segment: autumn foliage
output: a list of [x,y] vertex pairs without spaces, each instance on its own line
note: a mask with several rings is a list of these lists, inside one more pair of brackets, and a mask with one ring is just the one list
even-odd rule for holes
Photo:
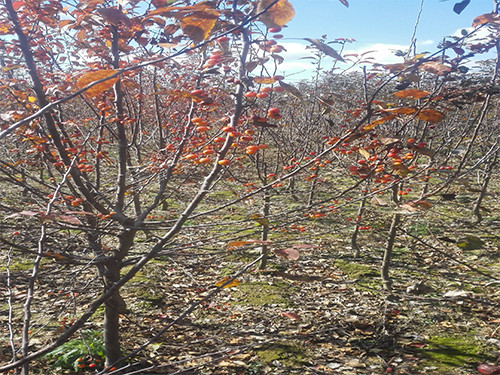
[[[29,291],[10,313],[25,319],[10,320],[12,360],[5,360],[0,371],[23,368],[26,374],[30,365],[65,343],[91,322],[103,327],[105,364],[88,357],[72,364],[105,371],[127,365],[165,331],[221,291],[241,286],[244,273],[255,268],[268,269],[268,256],[287,265],[299,261],[320,246],[303,243],[288,244],[283,235],[305,243],[309,228],[327,227],[337,217],[355,231],[372,232],[381,211],[393,218],[385,255],[391,252],[401,215],[424,215],[435,207],[434,200],[480,165],[491,165],[491,176],[498,152],[491,112],[498,94],[498,65],[493,66],[493,77],[468,70],[470,54],[498,49],[498,13],[477,17],[472,26],[490,30],[484,41],[469,43],[469,35],[443,42],[438,52],[404,56],[400,64],[378,65],[367,55],[347,55],[342,51],[350,39],[303,38],[312,51],[317,77],[314,82],[294,82],[280,72],[286,46],[280,42],[296,12],[290,0],[128,2],[4,0],[0,20],[0,130],[0,182],[5,192],[0,209],[5,231],[0,235],[2,258],[30,260],[28,281],[8,286]],[[122,326],[132,288],[127,289],[152,263],[214,247],[228,258],[250,250],[255,258],[238,272],[221,274],[211,282],[212,291],[196,287],[196,296],[167,326],[124,348]],[[71,319],[46,340],[37,340],[36,324],[50,327],[72,306]],[[36,309],[39,302],[55,299],[48,317]],[[339,63],[363,69],[337,75]],[[297,323],[303,320],[296,312],[284,312],[279,315]],[[361,201],[356,215],[349,211]]]

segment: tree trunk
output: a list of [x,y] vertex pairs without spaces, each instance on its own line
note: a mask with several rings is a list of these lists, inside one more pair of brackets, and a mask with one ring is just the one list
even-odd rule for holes
[[[263,217],[264,219],[262,224],[261,241],[268,241],[269,231],[269,226],[268,217],[270,213],[271,196],[269,190],[265,189],[264,194]],[[266,269],[267,265],[268,255],[269,249],[267,245],[263,244],[261,248],[261,252],[262,258],[260,262],[259,269],[262,270]]]
[[394,244],[397,232],[397,228],[401,220],[401,214],[396,212],[393,216],[389,232],[389,236],[382,263],[381,270],[382,285],[385,290],[390,290],[392,286],[392,282],[390,278],[389,273],[390,266]]
[[486,194],[491,177],[497,161],[497,154],[495,154],[494,158],[487,167],[486,174],[481,187],[481,190],[473,208],[473,213],[476,218],[476,223],[481,222],[483,218],[480,211],[481,209],[481,204]]
[[[356,224],[353,233],[351,237],[351,246],[355,253],[354,252],[354,257],[357,258],[360,256],[360,248],[357,242],[357,236],[358,238],[360,224],[358,220],[356,220]],[[360,202],[359,208],[358,206],[357,218],[362,218],[365,208],[367,198],[365,194],[363,193],[364,197]]]
[[[389,275],[389,271],[390,267],[394,244],[397,232],[398,227],[401,220],[401,213],[394,213],[388,235],[388,240],[387,245],[385,250],[381,267],[381,271],[382,285],[384,290],[390,290],[392,286],[392,282]],[[400,200],[398,195],[398,191],[402,188],[401,184],[397,184],[393,186],[393,192],[392,199],[394,203],[399,204]]]

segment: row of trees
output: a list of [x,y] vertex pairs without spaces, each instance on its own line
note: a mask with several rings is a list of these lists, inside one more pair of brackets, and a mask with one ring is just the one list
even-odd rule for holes
[[[324,39],[310,39],[317,73],[315,80],[292,85],[276,72],[283,61],[280,29],[295,15],[288,0],[124,2],[3,1],[0,23],[2,133],[0,173],[2,186],[2,256],[7,262],[5,284],[9,316],[6,334],[13,359],[0,370],[20,369],[26,375],[32,362],[67,341],[104,306],[105,371],[124,366],[126,356],[120,343],[120,314],[127,309],[119,290],[152,260],[184,247],[224,241],[231,247],[258,246],[260,267],[266,269],[273,230],[290,227],[300,232],[303,219],[322,217],[358,204],[352,239],[353,248],[360,250],[356,240],[360,230],[370,230],[370,218],[377,214],[377,207],[367,208],[367,200],[377,199],[379,207],[393,203],[406,211],[430,210],[429,197],[446,193],[452,184],[461,183],[477,172],[480,187],[472,210],[478,222],[482,219],[481,204],[498,161],[498,63],[485,63],[483,70],[469,69],[471,55],[493,50],[500,55],[498,11],[476,18],[474,30],[488,30],[488,38],[470,45],[469,34],[446,41],[435,54],[407,55],[401,64],[374,66],[366,56],[342,56]],[[41,333],[33,327],[49,325],[71,306],[74,320],[52,341],[37,348],[31,345],[32,339]],[[214,217],[252,201],[253,216],[243,219],[243,227],[216,235],[217,228],[227,228],[232,223]],[[392,248],[403,213],[396,209],[388,232],[382,272],[383,287],[391,288],[389,273]],[[50,317],[38,308],[56,289],[72,297]],[[323,68],[332,59],[366,67],[357,72],[338,73]],[[30,269],[15,273],[10,266],[22,260],[28,263]],[[14,289],[27,291],[22,299],[14,299]],[[410,186],[421,189],[407,201]],[[210,235],[199,226],[208,223],[211,227]],[[92,293],[98,284],[103,290],[97,297]],[[230,278],[221,283],[216,291],[234,280]],[[183,233],[189,236],[189,242],[178,240]],[[390,192],[390,198],[380,198],[384,192]],[[293,259],[293,250],[283,254]],[[282,205],[285,198],[294,206]]]

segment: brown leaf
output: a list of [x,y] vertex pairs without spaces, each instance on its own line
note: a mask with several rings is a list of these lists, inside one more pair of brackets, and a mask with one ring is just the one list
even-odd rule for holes
[[117,26],[123,23],[125,25],[130,27],[131,23],[129,19],[120,9],[116,8],[101,8],[96,10],[96,12],[104,18],[108,23],[112,25]]
[[302,320],[300,316],[296,313],[290,312],[286,312],[282,313],[282,315],[287,318],[293,320],[300,321]]
[[335,59],[340,61],[345,62],[341,55],[337,52],[331,47],[317,39],[305,38],[304,37],[305,40],[310,42],[311,43],[322,52],[331,57]]
[[[225,288],[235,287],[241,284],[241,282],[237,279],[235,279],[222,287]],[[231,276],[226,276],[215,284],[218,287],[220,287],[229,280],[231,279]]]
[[74,225],[82,225],[82,223],[77,217],[69,215],[58,215],[54,217],[60,221]]
[[288,248],[286,249],[275,249],[274,251],[277,256],[280,256],[288,260],[290,260],[294,261],[298,260],[300,256],[300,252],[297,250],[293,248]]
[[432,206],[432,204],[430,202],[422,200],[416,200],[418,201],[410,202],[409,204],[414,206],[418,208],[426,210],[431,208]]
[[287,92],[299,99],[301,99],[303,98],[302,94],[297,88],[292,85],[286,83],[282,81],[279,82],[279,83],[281,87],[283,87],[285,90]]
[[402,90],[395,93],[394,94],[396,97],[401,98],[409,98],[417,100],[426,96],[430,93],[427,91],[416,89],[405,89],[407,90]]
[[451,71],[450,67],[445,65],[438,62],[427,62],[422,64],[419,68],[430,73],[438,75],[442,75]]
[[228,243],[228,251],[230,251],[234,249],[234,248],[241,247],[248,244],[253,244],[268,245],[272,243],[269,241],[256,240],[250,239],[251,240],[247,240],[233,241]]
[[441,121],[445,118],[445,115],[441,112],[436,110],[430,109],[423,109],[417,116],[417,118],[435,124],[435,123],[439,123]]
[[189,37],[194,43],[198,43],[208,38],[212,29],[213,29],[220,14],[215,10],[211,9],[205,9],[205,10],[193,12],[191,15],[185,16],[180,19],[180,23],[183,33]]
[[[266,11],[266,12],[259,16],[259,21],[263,22],[268,28],[277,27],[281,27],[287,24],[295,16],[295,12],[294,8],[291,3],[287,0],[277,0],[279,1]],[[257,12],[260,13],[270,5],[274,0],[260,0],[257,8]]]
[[371,199],[371,204],[375,206],[379,206],[383,207],[388,206],[390,205],[386,201],[379,197],[373,196]]
[[389,145],[391,144],[400,142],[401,140],[398,138],[384,137],[382,137],[378,140],[384,145]]
[[406,177],[409,173],[410,170],[403,164],[393,165],[393,173],[402,177]]
[[[76,85],[79,89],[81,89],[94,82],[99,80],[104,79],[116,73],[116,70],[110,69],[104,69],[97,71],[89,72],[85,74],[77,80]],[[118,77],[114,77],[109,79],[95,85],[85,91],[85,94],[90,97],[94,97],[102,93],[113,86],[118,80]]]
[[415,151],[416,152],[426,156],[433,157],[435,154],[435,152],[431,149],[427,147],[419,147],[421,148],[416,148]]

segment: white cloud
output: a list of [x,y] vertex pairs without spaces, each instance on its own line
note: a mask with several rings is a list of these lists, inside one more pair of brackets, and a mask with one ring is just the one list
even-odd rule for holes
[[[313,56],[313,49],[309,48],[307,43],[289,42],[280,43],[285,47],[286,51],[281,54],[286,60],[278,67],[278,72],[293,80],[305,79],[311,77],[314,73],[315,66],[310,63],[315,60],[309,59],[300,59]],[[408,45],[376,43],[356,46],[357,47],[347,49],[342,52],[343,56],[350,54],[361,56],[361,54],[366,53],[365,57],[372,57],[370,61],[382,64],[386,64],[402,62],[402,58],[395,55],[394,52],[398,50],[404,51],[408,49]],[[322,61],[322,65],[325,70],[330,69],[333,65],[333,59],[327,56]],[[347,63],[337,62],[336,66],[341,69],[345,69],[350,67],[353,63],[348,61]],[[372,65],[367,62],[358,65],[360,69],[363,66]],[[356,57],[349,57],[352,61],[356,61]],[[338,47],[333,46],[334,49],[339,50]],[[354,46],[349,44],[348,47]]]
[[434,45],[435,43],[435,41],[434,40],[430,40],[418,41],[417,39],[417,45],[420,46],[425,46]]

